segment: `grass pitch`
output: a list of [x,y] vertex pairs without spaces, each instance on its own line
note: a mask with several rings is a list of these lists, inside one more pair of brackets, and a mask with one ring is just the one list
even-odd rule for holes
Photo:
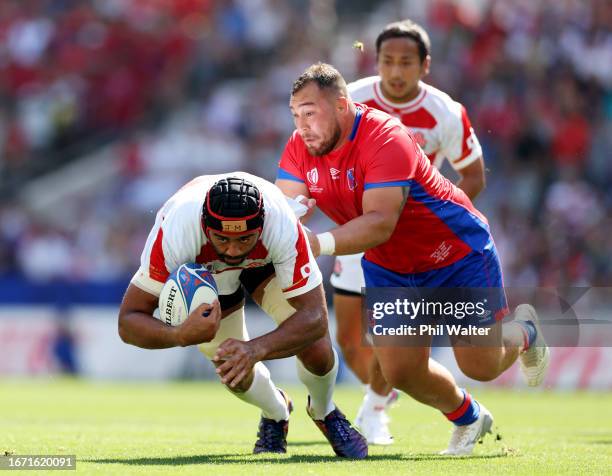
[[[438,413],[403,396],[391,413],[396,444],[388,447],[372,447],[367,461],[345,461],[335,457],[326,441],[306,415],[304,408],[306,396],[302,387],[287,387],[296,407],[290,422],[288,455],[251,455],[258,422],[258,411],[228,394],[216,383],[180,383],[156,384],[92,383],[72,380],[26,381],[0,381],[0,454],[76,454],[78,474],[122,475],[133,474],[297,475],[488,474],[612,474],[612,395],[603,393],[556,393],[542,392],[476,391],[476,395],[493,413],[500,439],[487,437],[471,457],[451,458],[435,454],[449,442],[450,426]],[[348,416],[354,416],[361,400],[361,391],[355,387],[338,387],[335,401]]]

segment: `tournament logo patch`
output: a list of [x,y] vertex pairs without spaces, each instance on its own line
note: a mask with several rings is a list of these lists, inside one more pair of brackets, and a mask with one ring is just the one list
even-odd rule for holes
[[316,167],[308,171],[306,175],[308,180],[311,184],[316,185],[318,181],[318,171]]
[[354,168],[351,168],[347,170],[347,181],[349,190],[354,191],[357,185],[356,180],[354,174]]

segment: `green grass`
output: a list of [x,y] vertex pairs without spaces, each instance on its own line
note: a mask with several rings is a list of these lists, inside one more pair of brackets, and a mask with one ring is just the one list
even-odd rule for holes
[[[0,381],[0,454],[76,454],[78,474],[185,474],[296,475],[483,474],[612,474],[612,395],[603,393],[553,393],[543,392],[477,391],[477,395],[493,413],[501,440],[489,437],[477,447],[473,456],[455,459],[436,455],[448,442],[450,426],[438,413],[403,396],[392,412],[392,429],[397,443],[389,447],[371,447],[369,460],[354,462],[336,458],[322,436],[304,413],[305,393],[301,387],[288,387],[297,408],[291,418],[288,455],[251,455],[258,419],[258,411],[226,393],[218,383],[129,384],[93,383],[68,380],[34,381],[6,381]],[[354,416],[361,399],[361,391],[355,387],[338,387],[335,401],[349,416]]]

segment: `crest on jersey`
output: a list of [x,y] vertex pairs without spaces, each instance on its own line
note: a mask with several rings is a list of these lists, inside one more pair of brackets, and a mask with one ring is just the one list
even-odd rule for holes
[[339,170],[335,168],[331,168],[329,169],[332,180],[335,180],[339,178],[340,174],[340,170]]
[[311,184],[316,185],[318,181],[318,171],[316,167],[308,171],[306,175],[308,180]]
[[353,191],[356,187],[356,181],[354,173],[354,168],[351,168],[347,170],[347,181],[349,190]]

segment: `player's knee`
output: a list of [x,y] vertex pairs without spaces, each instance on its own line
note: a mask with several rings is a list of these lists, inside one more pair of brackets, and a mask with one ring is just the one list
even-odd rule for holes
[[334,355],[329,338],[325,337],[320,339],[299,353],[297,357],[302,364],[307,370],[316,375],[324,375],[332,369],[334,365]]

